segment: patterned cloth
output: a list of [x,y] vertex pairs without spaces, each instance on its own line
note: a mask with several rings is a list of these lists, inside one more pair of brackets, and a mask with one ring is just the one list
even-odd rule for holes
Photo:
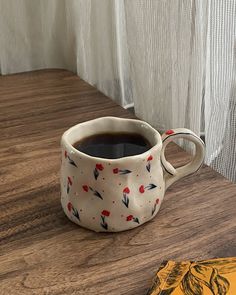
[[189,261],[177,262],[171,261],[163,262],[155,277],[153,285],[146,295],[212,295],[236,295],[236,258],[220,258],[218,259],[207,260],[196,262]]

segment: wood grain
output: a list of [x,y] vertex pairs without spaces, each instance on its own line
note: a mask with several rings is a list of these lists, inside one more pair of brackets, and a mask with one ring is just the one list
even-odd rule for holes
[[[151,284],[153,276],[161,261],[171,259],[186,259],[197,260],[215,257],[236,256],[236,208],[235,204],[236,186],[205,165],[197,175],[190,176],[174,184],[167,192],[160,211],[154,220],[134,230],[120,233],[98,234],[79,227],[72,223],[65,217],[60,205],[59,177],[60,159],[60,136],[67,129],[76,123],[102,116],[110,115],[122,117],[133,117],[130,113],[119,106],[72,73],[62,70],[45,70],[28,73],[0,77],[0,126],[1,130],[0,159],[0,294],[8,295],[15,294],[25,295],[88,294],[143,295]],[[180,166],[189,156],[173,143],[167,149],[168,159]]]

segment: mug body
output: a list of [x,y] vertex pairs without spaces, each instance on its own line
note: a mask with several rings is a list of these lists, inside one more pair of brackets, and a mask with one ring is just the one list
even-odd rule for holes
[[[61,183],[61,203],[65,213],[70,220],[83,227],[99,232],[103,231],[116,232],[131,229],[140,225],[150,220],[157,214],[164,196],[165,187],[163,177],[163,173],[160,160],[160,155],[162,147],[162,142],[160,134],[147,123],[139,120],[125,119],[110,117],[103,117],[76,125],[68,130],[63,134],[61,142],[62,150]],[[138,133],[147,139],[151,144],[151,148],[147,151],[141,154],[115,159],[109,159],[94,157],[81,152],[73,147],[76,142],[89,136],[101,133],[112,133],[122,132]]]

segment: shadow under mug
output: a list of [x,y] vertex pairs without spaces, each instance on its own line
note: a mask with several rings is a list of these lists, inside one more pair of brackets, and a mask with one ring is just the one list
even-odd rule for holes
[[[139,120],[117,118],[115,117],[103,117],[97,119],[85,122],[74,126],[64,133],[61,140],[62,154],[61,179],[61,202],[64,212],[70,220],[83,227],[99,232],[103,231],[116,232],[134,228],[150,220],[156,215],[160,208],[166,190],[171,184],[180,179],[199,170],[204,160],[205,146],[202,140],[189,129],[179,128],[166,131],[162,136],[146,122]],[[74,143],[86,137],[101,133],[110,133],[113,132],[123,132],[138,133],[144,137],[150,142],[152,147],[147,151],[141,154],[115,159],[110,159],[94,157],[79,151],[73,147]],[[165,158],[165,149],[168,143],[178,138],[184,138],[194,143],[196,147],[195,154],[189,163],[181,167],[175,169]]]

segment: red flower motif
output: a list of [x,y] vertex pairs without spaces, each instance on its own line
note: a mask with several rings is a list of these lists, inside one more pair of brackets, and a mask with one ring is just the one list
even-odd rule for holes
[[129,194],[130,193],[130,189],[127,187],[126,186],[123,190],[123,193]]
[[106,210],[103,210],[101,214],[104,216],[110,217],[108,216],[110,216],[110,212]]
[[139,192],[142,193],[146,192],[145,191],[144,185],[141,185],[139,188]]
[[128,215],[130,216],[127,216],[126,220],[129,221],[133,220],[133,215]]
[[102,164],[101,164],[96,164],[96,169],[100,170],[101,172],[104,168]]
[[83,185],[82,187],[85,192],[88,192],[88,188],[89,189],[87,185]]
[[150,161],[154,158],[152,157],[154,156],[150,155],[147,160],[148,161]]
[[64,155],[66,159],[67,157],[67,151],[65,149]]
[[156,204],[159,204],[159,198],[156,199]]
[[119,170],[118,168],[114,168],[113,171],[114,174],[116,174],[120,171]]
[[73,207],[71,202],[70,201],[67,205],[68,211],[71,212],[72,208]]
[[168,129],[165,133],[168,135],[170,135],[174,133],[174,132],[171,128],[169,131]]
[[68,176],[68,182],[71,186],[72,185],[72,181],[71,177]]

